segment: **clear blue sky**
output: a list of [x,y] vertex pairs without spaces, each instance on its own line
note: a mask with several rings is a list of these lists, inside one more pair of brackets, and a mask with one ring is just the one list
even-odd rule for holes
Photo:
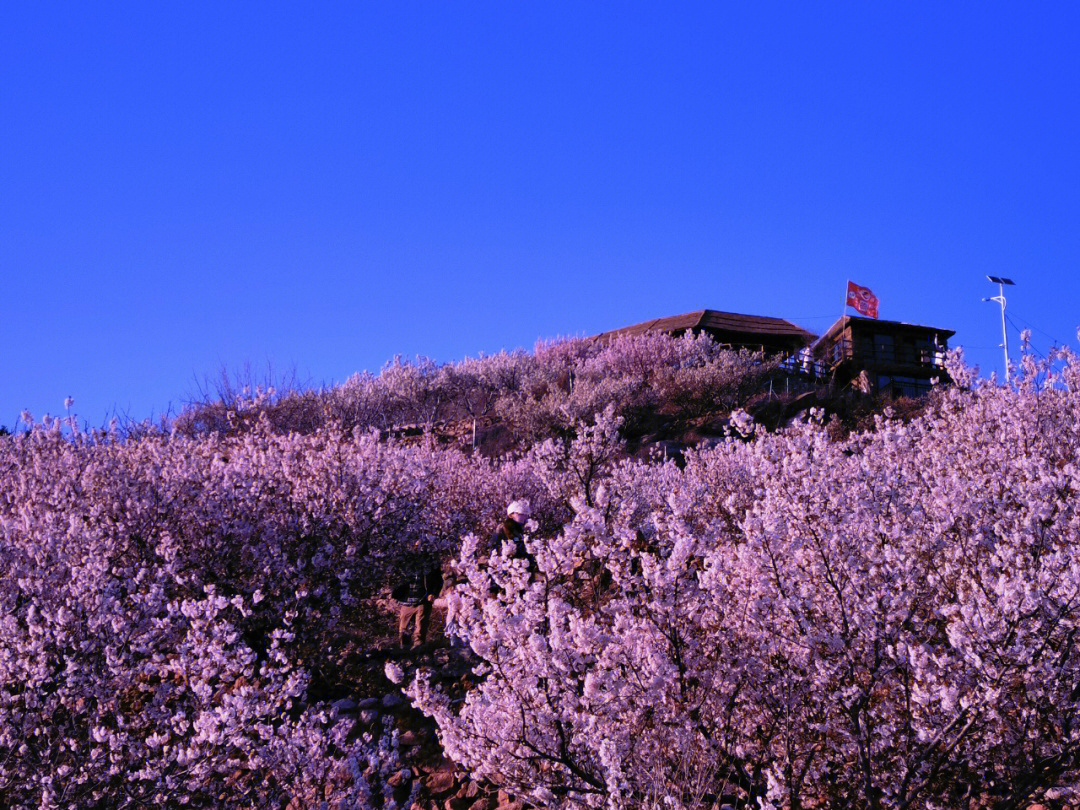
[[12,426],[21,410],[58,413],[70,394],[82,418],[99,425],[114,408],[139,419],[181,402],[200,377],[247,363],[295,369],[314,383],[340,381],[359,369],[376,370],[395,353],[447,360],[704,308],[783,316],[819,333],[840,315],[848,277],[878,293],[882,317],[948,327],[986,373],[1000,368],[999,325],[985,273],[1014,277],[1010,308],[1018,325],[1034,324],[1036,348],[1075,340],[1080,318],[1080,6],[1074,3],[491,3],[6,3],[0,25],[0,347],[0,424]]

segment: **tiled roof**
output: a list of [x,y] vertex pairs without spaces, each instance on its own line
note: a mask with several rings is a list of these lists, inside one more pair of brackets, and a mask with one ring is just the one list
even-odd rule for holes
[[816,336],[789,321],[780,318],[723,312],[706,309],[685,314],[655,319],[604,333],[602,336],[623,335],[635,335],[656,332],[672,332],[697,329],[723,331],[742,334],[767,335],[798,338],[808,344]]

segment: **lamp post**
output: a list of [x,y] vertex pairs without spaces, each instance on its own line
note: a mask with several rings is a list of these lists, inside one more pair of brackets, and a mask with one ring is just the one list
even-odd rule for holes
[[1005,285],[1014,286],[1015,284],[1012,280],[1007,278],[987,275],[988,281],[999,284],[999,295],[992,297],[982,299],[985,301],[994,301],[1000,304],[1003,341],[1005,378],[1007,384],[1010,380],[1008,344],[1005,315],[1006,301],[1003,289]]

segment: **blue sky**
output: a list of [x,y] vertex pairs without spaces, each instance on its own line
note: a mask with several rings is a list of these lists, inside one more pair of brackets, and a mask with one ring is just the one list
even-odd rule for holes
[[782,316],[820,333],[840,314],[848,277],[875,290],[883,317],[948,327],[985,372],[1000,369],[999,323],[986,273],[1013,277],[1009,311],[1018,326],[1033,325],[1036,349],[1076,340],[1080,307],[1080,5],[1061,3],[594,4],[572,3],[318,3],[58,4],[6,3],[0,33],[0,298],[0,424],[13,425],[21,410],[58,413],[69,394],[84,420],[100,425],[113,410],[141,419],[195,394],[195,380],[244,365],[291,369],[316,385],[380,366],[396,353],[447,360],[704,308]]

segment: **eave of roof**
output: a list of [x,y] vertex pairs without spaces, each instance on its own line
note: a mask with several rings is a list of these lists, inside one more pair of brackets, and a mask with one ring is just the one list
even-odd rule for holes
[[822,336],[818,338],[818,342],[825,341],[844,329],[850,322],[882,325],[896,327],[911,330],[936,333],[944,336],[946,339],[956,334],[954,330],[909,323],[905,322],[844,315],[830,326]]

